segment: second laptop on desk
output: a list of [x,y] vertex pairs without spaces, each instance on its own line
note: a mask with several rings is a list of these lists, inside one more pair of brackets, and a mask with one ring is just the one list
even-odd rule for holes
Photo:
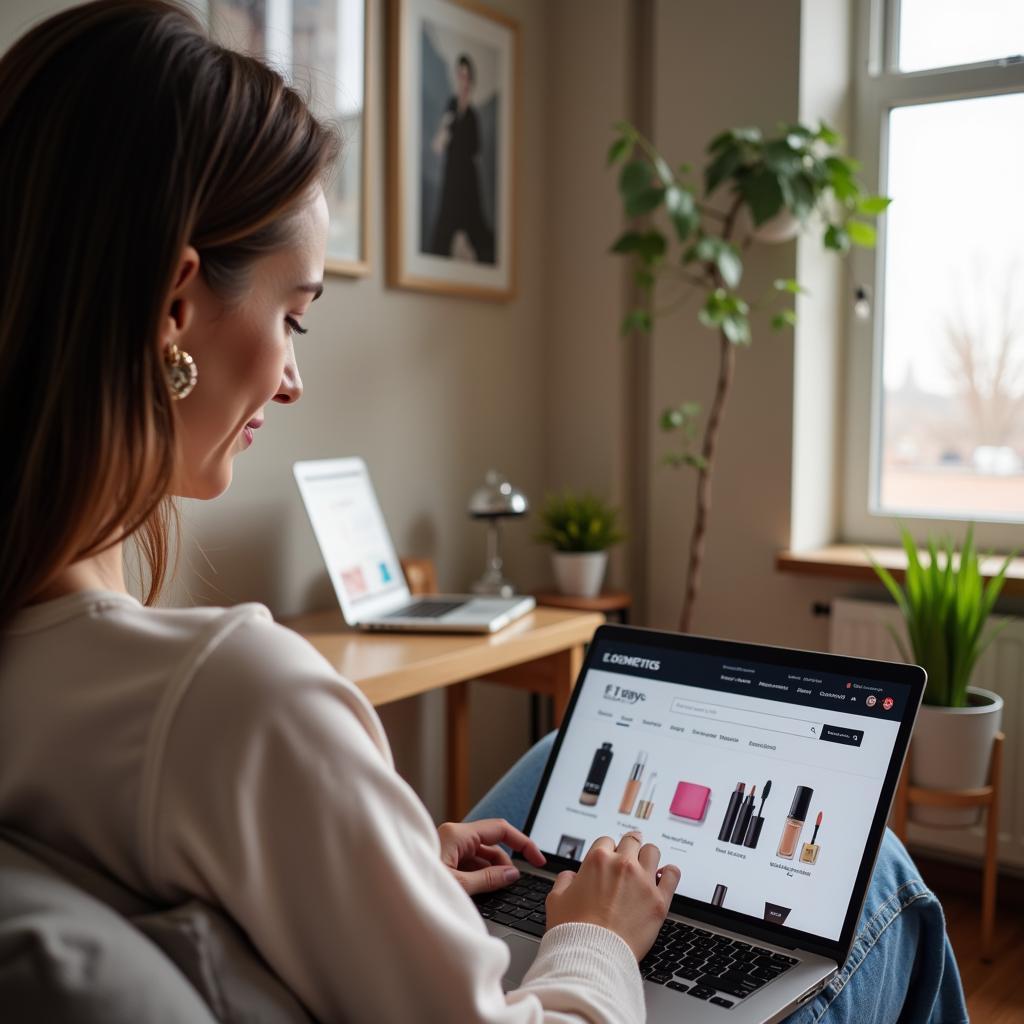
[[468,595],[433,595],[415,599],[410,593],[364,462],[360,457],[296,462],[292,469],[347,624],[373,630],[492,633],[534,609],[534,598],[525,595],[508,598]]

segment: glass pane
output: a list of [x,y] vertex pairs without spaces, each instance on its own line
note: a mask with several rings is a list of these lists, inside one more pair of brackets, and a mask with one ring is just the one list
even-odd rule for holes
[[883,325],[883,395],[875,511],[940,514],[947,518],[1024,520],[1024,204],[1021,200],[1021,170],[1024,154],[1024,93],[898,108],[890,114],[888,193],[894,199],[887,215]]
[[1024,54],[1024,2],[1020,0],[900,0],[898,67],[904,72],[974,63]]

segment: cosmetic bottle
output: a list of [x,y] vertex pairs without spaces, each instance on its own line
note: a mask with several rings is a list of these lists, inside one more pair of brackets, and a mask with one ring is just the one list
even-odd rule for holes
[[737,814],[744,795],[745,783],[739,782],[730,797],[724,819],[718,837],[719,841],[729,842],[733,831]]
[[625,787],[619,810],[619,814],[631,814],[639,791],[643,774],[647,759],[647,752],[641,750],[638,754]]
[[816,843],[818,832],[822,822],[823,816],[823,812],[819,811],[816,818],[814,831],[810,842],[803,845],[800,858],[801,862],[815,865],[820,851],[820,846]]
[[756,786],[752,786],[750,791],[741,804],[730,841],[733,845],[743,845],[746,833],[753,811],[753,806],[756,793]]
[[711,901],[711,905],[717,907],[721,907],[724,902],[728,887],[722,884],[717,884]]
[[813,788],[797,785],[787,820],[784,825],[776,855],[785,859],[793,859],[796,853],[802,830],[813,794]]
[[648,820],[651,816],[653,809],[653,797],[656,786],[657,772],[653,772],[649,777],[647,786],[642,797],[637,805],[636,816],[643,820]]
[[612,759],[612,743],[604,742],[595,754],[580,797],[580,803],[591,807],[596,804],[599,796]]

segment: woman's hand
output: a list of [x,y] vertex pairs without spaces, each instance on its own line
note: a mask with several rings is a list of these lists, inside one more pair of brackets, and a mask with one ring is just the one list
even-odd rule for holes
[[529,863],[539,867],[545,863],[545,858],[534,842],[503,819],[485,819],[477,821],[460,823],[444,823],[438,828],[442,861],[470,896],[508,886],[519,877],[520,873],[512,864],[510,856],[496,844],[503,843],[524,856]]
[[569,922],[589,922],[609,928],[625,940],[639,961],[650,949],[666,916],[680,878],[680,869],[674,865],[666,865],[659,871],[660,850],[653,844],[643,845],[640,832],[627,832],[616,846],[610,837],[601,837],[593,843],[578,872],[564,871],[559,874],[546,902],[547,927]]

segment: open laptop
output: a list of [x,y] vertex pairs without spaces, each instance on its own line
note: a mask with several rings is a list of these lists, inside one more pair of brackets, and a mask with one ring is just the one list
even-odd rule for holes
[[373,630],[484,633],[494,632],[530,611],[536,604],[528,595],[509,598],[468,595],[430,595],[419,599],[411,596],[363,460],[356,457],[295,462],[292,469],[347,624]]
[[476,899],[490,931],[507,941],[513,954],[504,985],[516,987],[532,962],[545,927],[544,900],[558,871],[577,868],[595,839],[637,829],[682,871],[667,922],[641,966],[649,1020],[757,1024],[780,1020],[824,988],[849,953],[926,680],[919,667],[605,625],[596,632],[524,829],[548,857],[544,870],[517,859],[523,877],[511,887]]

